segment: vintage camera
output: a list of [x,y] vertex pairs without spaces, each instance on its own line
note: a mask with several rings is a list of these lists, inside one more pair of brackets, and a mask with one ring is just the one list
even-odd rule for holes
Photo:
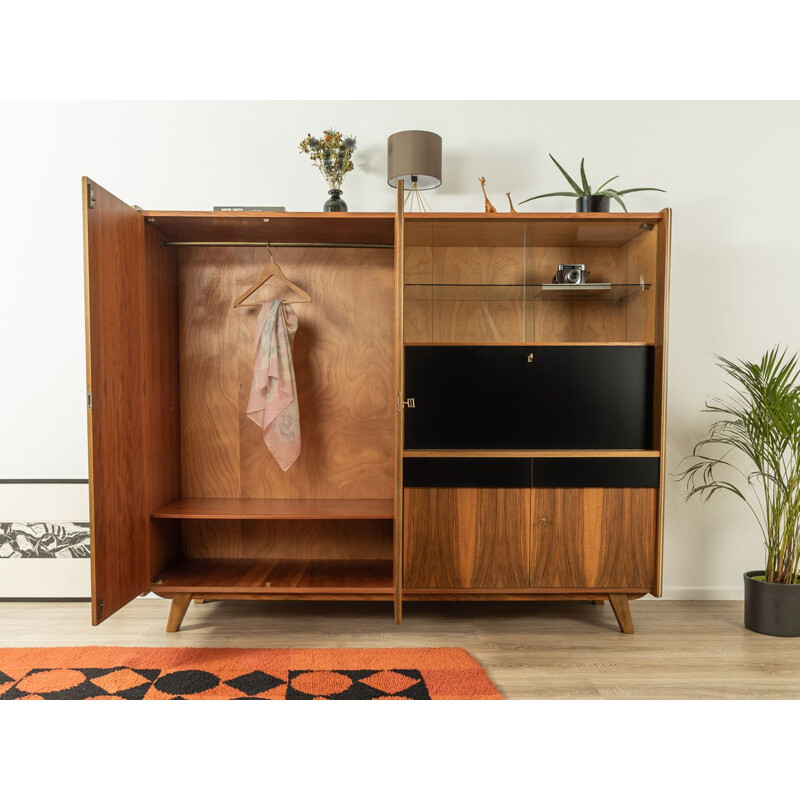
[[553,278],[553,283],[571,285],[587,283],[589,274],[584,264],[559,264],[557,271]]

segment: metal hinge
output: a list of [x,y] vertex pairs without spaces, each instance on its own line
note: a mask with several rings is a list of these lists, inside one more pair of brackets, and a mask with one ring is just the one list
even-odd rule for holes
[[98,597],[97,602],[97,610],[98,608],[97,614],[98,620],[102,619],[103,617],[104,606],[102,597]]
[[88,391],[87,394],[87,406],[88,410],[92,410],[93,406],[93,402],[92,391]]
[[403,406],[410,408],[415,408],[415,398],[409,398],[404,401],[401,398],[401,396],[398,392],[398,412],[400,412]]
[[93,187],[91,184],[88,184],[88,206],[90,209],[94,208],[95,202],[95,197]]

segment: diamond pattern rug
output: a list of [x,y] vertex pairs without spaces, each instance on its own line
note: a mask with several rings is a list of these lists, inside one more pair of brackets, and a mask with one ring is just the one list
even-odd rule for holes
[[0,700],[62,699],[73,700],[229,699],[356,700],[502,699],[499,693],[478,663],[462,648],[313,649],[142,648],[76,647],[72,648],[0,648]]

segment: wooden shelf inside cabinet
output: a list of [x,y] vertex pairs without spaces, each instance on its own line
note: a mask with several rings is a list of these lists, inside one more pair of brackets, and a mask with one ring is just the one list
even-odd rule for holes
[[462,450],[444,449],[414,450],[408,449],[403,452],[403,457],[438,458],[627,458],[645,458],[660,457],[660,451],[656,450],[549,450],[540,449],[518,450]]
[[259,519],[264,520],[287,519],[314,519],[323,520],[346,519],[394,519],[393,499],[327,500],[301,499],[212,498],[182,498],[160,508],[150,515],[154,518],[183,519]]
[[352,594],[361,591],[371,594],[391,594],[393,590],[393,564],[391,560],[316,560],[284,559],[278,560],[225,558],[221,559],[185,559],[169,567],[153,581],[152,590],[160,594],[179,593],[266,593],[345,593]]

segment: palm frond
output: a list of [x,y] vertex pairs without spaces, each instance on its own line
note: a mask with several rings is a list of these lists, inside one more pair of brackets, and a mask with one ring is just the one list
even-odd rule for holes
[[[800,420],[800,372],[797,355],[789,356],[785,348],[775,347],[763,355],[759,362],[735,361],[716,355],[715,360],[727,378],[725,384],[730,391],[729,397],[715,398],[706,402],[704,411],[718,416],[684,461],[688,466],[676,477],[686,484],[686,499],[698,494],[705,502],[720,491],[730,493],[747,503],[757,521],[763,536],[766,554],[766,579],[773,582],[800,583]],[[746,463],[746,470],[737,466],[737,460]]]

